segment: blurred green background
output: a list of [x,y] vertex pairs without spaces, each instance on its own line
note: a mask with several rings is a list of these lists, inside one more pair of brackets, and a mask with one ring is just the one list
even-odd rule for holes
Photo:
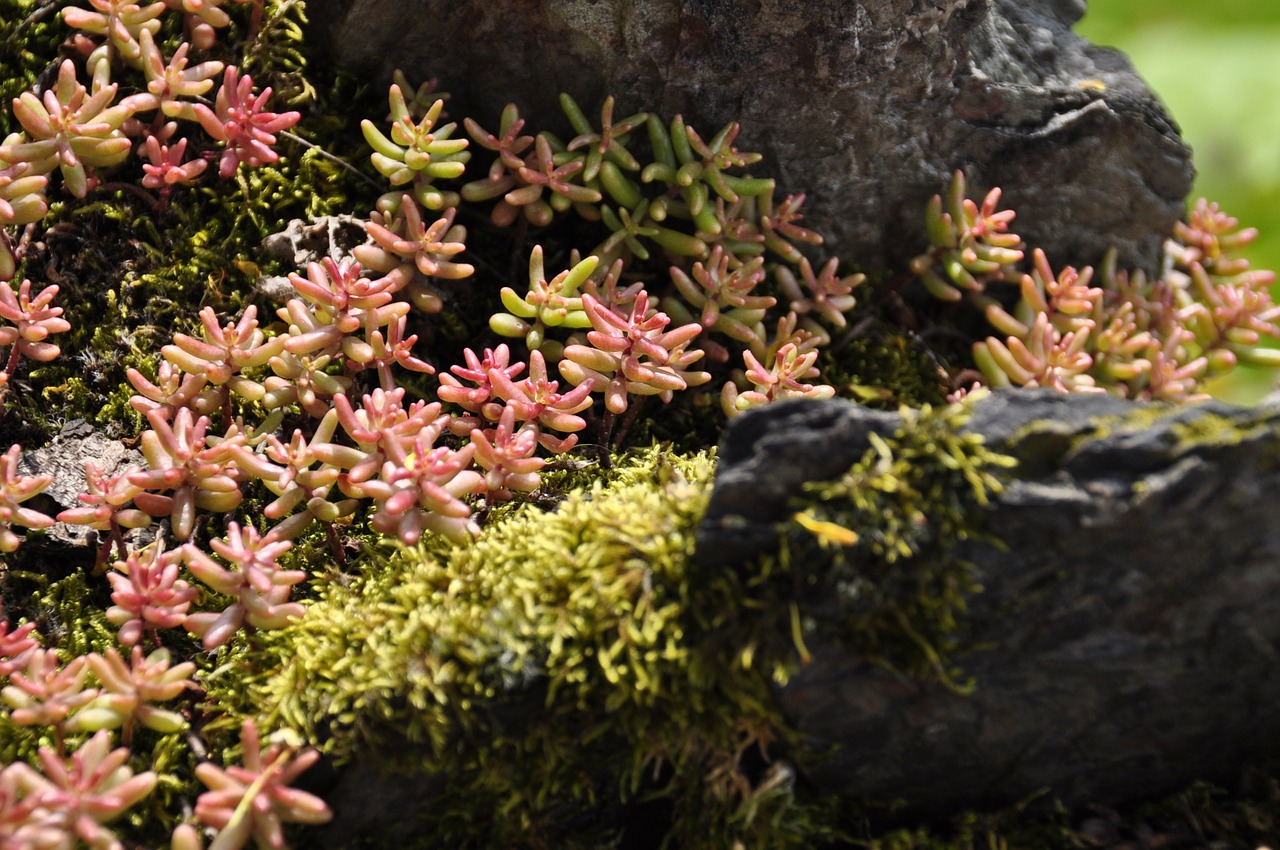
[[[1256,267],[1280,270],[1280,0],[1089,0],[1088,11],[1076,30],[1096,43],[1120,48],[1128,54],[1137,70],[1164,102],[1192,147],[1199,173],[1192,198],[1206,196],[1246,225],[1257,227],[1262,232],[1247,254]],[[1212,390],[1221,397],[1234,401],[1251,402],[1277,385],[1277,374],[1239,371]]]

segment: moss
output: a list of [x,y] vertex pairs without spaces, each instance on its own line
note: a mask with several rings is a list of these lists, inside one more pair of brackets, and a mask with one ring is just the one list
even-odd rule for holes
[[[1271,435],[1273,428],[1264,409],[1255,413],[1245,409],[1224,413],[1164,403],[1151,403],[1127,407],[1122,415],[1097,415],[1085,421],[1066,421],[1058,419],[1034,420],[1016,429],[1006,441],[1007,450],[1017,455],[1020,466],[1020,477],[1029,480],[1043,477],[1054,472],[1090,443],[1120,434],[1140,433],[1157,428],[1163,429],[1165,443],[1150,461],[1164,464],[1199,450],[1249,444],[1256,447],[1259,439]],[[1274,452],[1260,445],[1258,462],[1275,462]],[[1141,463],[1143,459],[1133,456],[1130,462]]]
[[245,693],[243,681],[210,682],[210,698],[254,710],[271,724],[296,727],[340,762],[374,753],[383,767],[443,777],[444,800],[423,801],[416,831],[424,840],[471,847],[481,835],[504,846],[536,846],[554,836],[556,846],[594,846],[619,832],[622,808],[643,798],[662,800],[676,838],[699,836],[697,846],[793,846],[818,834],[798,813],[790,770],[759,761],[782,731],[770,697],[770,680],[795,662],[795,654],[766,656],[754,650],[754,625],[743,613],[745,587],[731,580],[695,582],[688,568],[696,525],[705,507],[714,465],[710,455],[676,456],[654,447],[623,461],[603,480],[572,492],[549,514],[529,503],[492,524],[474,544],[460,547],[431,542],[390,552],[357,575],[329,583],[301,623],[267,637],[245,664],[264,671]]
[[802,631],[821,634],[876,662],[919,676],[962,687],[961,674],[951,661],[968,598],[979,590],[971,565],[951,554],[957,542],[983,537],[981,508],[1002,489],[1001,476],[1014,462],[984,445],[981,436],[960,431],[969,416],[968,404],[901,410],[901,424],[890,439],[870,435],[872,446],[839,480],[807,485],[808,497],[793,504],[795,520],[787,526],[777,561],[794,583],[792,592],[805,616]]
[[564,469],[553,482],[564,487],[588,479],[548,513],[534,501],[493,515],[481,539],[465,547],[432,541],[386,552],[353,575],[331,574],[303,621],[279,633],[260,636],[235,666],[251,678],[210,677],[210,699],[233,716],[252,711],[272,725],[296,728],[341,764],[375,758],[381,770],[429,777],[439,796],[422,802],[414,830],[426,843],[603,846],[634,827],[636,807],[660,805],[664,829],[677,846],[807,846],[832,833],[832,814],[819,796],[795,789],[793,769],[778,757],[808,758],[776,713],[771,690],[800,664],[805,630],[818,621],[842,624],[832,637],[899,669],[956,683],[956,672],[945,658],[974,584],[968,566],[948,556],[954,543],[979,532],[974,510],[1001,486],[995,473],[1009,463],[960,430],[968,411],[958,407],[905,411],[899,431],[870,451],[842,479],[817,487],[797,510],[859,534],[856,547],[835,549],[798,524],[787,529],[783,551],[743,574],[705,575],[688,568],[696,526],[705,507],[714,463],[708,454],[676,455],[654,448],[625,457],[607,472]]
[[857,331],[845,339],[837,339],[822,355],[821,370],[824,382],[836,387],[839,396],[854,398],[860,403],[880,409],[893,409],[900,405],[916,406],[943,403],[948,390],[946,373],[933,352],[918,339],[880,320],[869,318],[859,322],[855,316]]

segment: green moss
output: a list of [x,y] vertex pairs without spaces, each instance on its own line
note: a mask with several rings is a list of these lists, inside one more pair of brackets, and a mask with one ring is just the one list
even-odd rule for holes
[[[245,693],[243,680],[210,683],[210,698],[254,710],[271,724],[297,728],[340,762],[373,753],[384,767],[444,777],[447,799],[422,802],[420,834],[451,846],[471,846],[480,834],[509,846],[535,846],[555,835],[555,846],[596,846],[619,830],[619,808],[645,798],[665,801],[675,835],[699,836],[698,847],[787,846],[814,837],[817,826],[802,828],[788,770],[762,771],[749,767],[781,732],[769,692],[770,679],[795,663],[794,653],[767,657],[754,649],[753,626],[743,612],[744,585],[717,579],[696,583],[688,568],[696,525],[705,508],[714,463],[707,453],[684,457],[653,448],[622,462],[602,481],[572,492],[549,514],[530,503],[493,523],[472,546],[451,546],[435,541],[395,550],[357,575],[329,583],[301,623],[267,637],[246,663],[264,671]],[[562,830],[588,821],[595,827],[567,836]]]
[[847,339],[839,339],[822,352],[821,370],[823,382],[836,387],[839,396],[852,398],[865,405],[883,409],[893,409],[900,405],[943,404],[947,391],[946,374],[931,350],[918,339],[882,321],[866,319],[861,330]]
[[1270,435],[1274,429],[1265,411],[1257,412],[1241,409],[1229,415],[1198,410],[1189,415],[1187,406],[1158,403],[1129,406],[1121,416],[1099,415],[1082,422],[1053,419],[1031,421],[1014,431],[1007,441],[1007,450],[1016,455],[1020,465],[1020,477],[1029,480],[1045,476],[1058,469],[1083,447],[1098,440],[1123,434],[1140,433],[1156,428],[1165,429],[1165,445],[1161,446],[1157,459],[1163,464],[1198,450],[1248,444],[1258,446],[1258,462],[1274,462],[1274,452],[1266,448],[1270,441],[1260,439]]
[[979,590],[971,565],[951,554],[957,542],[983,536],[981,508],[1002,489],[1001,475],[1014,461],[987,448],[979,435],[960,432],[970,413],[967,404],[901,410],[902,422],[890,439],[871,435],[872,448],[838,480],[807,485],[809,496],[795,504],[795,519],[787,528],[777,561],[794,583],[792,591],[805,615],[804,631],[817,631],[871,660],[919,676],[962,687],[961,674],[948,657],[954,650],[969,596]]
[[793,770],[779,756],[806,758],[776,713],[771,690],[801,663],[804,632],[818,622],[841,624],[833,637],[908,672],[954,682],[956,672],[945,658],[974,582],[967,566],[948,556],[954,543],[976,533],[975,508],[1001,487],[995,473],[1009,462],[958,430],[968,412],[955,407],[904,412],[903,426],[837,480],[816,488],[800,509],[819,523],[838,523],[861,536],[854,548],[830,548],[799,524],[787,529],[783,552],[746,571],[707,576],[689,568],[695,530],[706,504],[714,463],[709,455],[680,456],[654,448],[624,457],[609,471],[566,469],[550,477],[561,487],[588,479],[549,512],[532,502],[494,513],[481,539],[464,547],[433,541],[385,552],[354,575],[330,573],[304,620],[281,632],[254,636],[254,646],[206,683],[229,728],[243,712],[301,732],[341,763],[374,759],[382,770],[435,778],[441,797],[422,801],[414,829],[426,841],[461,846],[604,846],[634,822],[636,807],[660,805],[664,829],[677,846],[806,846],[831,833],[832,815],[821,799],[795,790]]

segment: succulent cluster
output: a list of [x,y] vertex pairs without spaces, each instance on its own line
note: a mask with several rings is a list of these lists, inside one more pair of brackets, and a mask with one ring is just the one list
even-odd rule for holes
[[[773,181],[736,173],[760,158],[734,149],[736,124],[706,141],[678,118],[667,124],[645,114],[615,124],[607,101],[597,133],[567,96],[564,109],[581,134],[565,146],[549,134],[520,137],[521,121],[508,109],[503,142],[467,123],[475,142],[499,154],[482,198],[476,180],[455,191],[445,186],[464,177],[471,142],[442,122],[443,100],[408,99],[393,85],[389,134],[365,122],[374,168],[390,185],[364,223],[369,240],[349,256],[328,256],[289,276],[293,294],[262,321],[257,304],[227,318],[206,306],[194,331],[175,333],[151,368],[129,368],[130,405],[147,423],[139,438],[144,465],[107,471],[87,464],[81,504],[50,517],[22,505],[51,483],[48,475],[23,475],[18,445],[5,455],[0,544],[13,552],[26,531],[61,522],[95,529],[112,604],[104,613],[119,646],[70,657],[39,647],[29,623],[14,632],[4,693],[12,723],[51,728],[56,745],[35,754],[47,777],[61,758],[107,760],[130,791],[91,823],[41,783],[37,768],[15,762],[16,791],[5,805],[5,840],[47,835],[111,848],[118,840],[100,825],[134,807],[155,789],[155,773],[126,774],[139,728],[169,740],[188,728],[192,712],[162,706],[196,688],[197,660],[172,663],[173,649],[194,640],[211,652],[298,620],[307,610],[293,595],[309,576],[281,560],[318,525],[343,560],[340,527],[352,523],[411,545],[427,534],[462,543],[480,535],[479,512],[538,489],[550,458],[576,449],[580,434],[594,427],[599,444],[622,441],[613,417],[634,414],[648,395],[664,400],[714,379],[696,366],[709,354],[729,413],[787,395],[831,396],[834,389],[797,381],[815,375],[816,348],[844,323],[861,275],[838,277],[833,259],[818,274],[793,243],[817,244],[817,235],[798,226],[800,196],[773,205]],[[94,11],[66,10],[82,60],[64,60],[54,90],[14,102],[23,130],[0,145],[6,224],[34,226],[47,211],[51,172],[60,170],[62,192],[81,199],[105,185],[135,149],[141,160],[141,184],[161,210],[179,188],[206,178],[212,162],[223,179],[277,160],[276,138],[302,116],[269,112],[270,89],[258,94],[237,65],[199,58],[221,13],[198,5],[191,39],[166,52],[158,39],[164,7],[93,3]],[[492,222],[542,225],[571,210],[606,232],[595,251],[552,275],[538,246],[531,251],[527,289],[503,288],[489,330],[507,340],[440,372],[435,400],[410,396],[406,376],[437,372],[414,352],[422,317],[442,312],[450,286],[474,276],[456,206],[496,197]],[[329,816],[322,802],[286,787],[315,757],[260,750],[251,718],[242,729],[245,768],[201,765],[194,774],[211,788],[194,806],[194,820],[217,834],[215,847],[282,846],[281,822],[320,822]],[[46,337],[70,329],[54,302],[59,288],[9,284],[24,261],[24,242],[5,230],[0,343],[10,349],[3,382],[25,361],[48,362],[61,353]],[[627,149],[630,132],[644,125],[654,160],[644,171]],[[199,846],[202,834],[190,823],[174,823],[174,847]],[[140,73],[145,89],[121,99],[111,76]],[[764,321],[780,299],[790,304],[770,338]],[[742,354],[746,369],[730,374],[731,348]]]
[[1269,367],[1280,366],[1280,350],[1259,346],[1262,339],[1280,339],[1280,307],[1271,298],[1274,272],[1254,270],[1238,252],[1257,236],[1256,229],[1238,229],[1238,221],[1201,198],[1166,243],[1163,276],[1150,281],[1142,271],[1117,271],[1114,252],[1109,252],[1097,269],[1067,267],[1055,274],[1046,255],[1037,249],[1029,272],[1022,271],[1023,241],[1008,229],[1014,212],[998,210],[999,189],[991,190],[980,205],[966,198],[963,173],[955,173],[946,202],[935,195],[925,213],[932,249],[912,261],[912,269],[932,295],[946,301],[967,301],[982,312],[998,334],[973,342],[973,358],[986,383],[994,387],[1047,387],[1066,392],[1106,392],[1138,400],[1186,401],[1205,398],[1204,383],[1242,364]]
[[[503,111],[497,135],[468,119],[465,129],[478,146],[497,153],[485,178],[464,184],[460,196],[469,201],[495,201],[490,218],[498,225],[521,219],[540,227],[569,212],[604,226],[607,234],[569,274],[545,283],[538,255],[527,295],[504,289],[505,313],[495,314],[490,327],[503,336],[524,337],[529,347],[559,358],[559,342],[544,343],[548,328],[594,329],[586,335],[595,352],[575,339],[564,352],[566,376],[577,385],[590,376],[599,386],[612,386],[608,410],[618,414],[627,408],[622,392],[661,395],[712,380],[712,374],[683,370],[698,357],[720,366],[731,361],[730,345],[747,368],[720,375],[724,410],[730,416],[765,398],[832,395],[830,387],[754,381],[761,371],[788,371],[776,357],[789,343],[809,350],[830,341],[828,328],[842,329],[863,275],[837,275],[838,262],[832,258],[818,275],[797,245],[818,245],[822,237],[800,226],[802,194],[775,201],[776,181],[744,172],[762,157],[734,147],[740,128],[733,122],[706,141],[678,115],[669,122],[645,112],[615,122],[613,98],[604,101],[597,128],[569,95],[561,95],[561,106],[577,135],[565,143],[552,134],[521,135],[525,123],[512,104]],[[603,338],[628,333],[647,320],[649,337],[672,322],[682,323],[661,336],[675,345],[684,337],[690,351],[659,355],[655,346],[646,347],[659,372],[644,367]],[[668,281],[649,284],[637,272],[660,256]],[[781,302],[786,310],[772,336],[765,318]],[[628,274],[636,279],[619,289]]]
[[[835,335],[853,336],[862,276],[815,254],[822,237],[801,225],[803,194],[780,197],[774,180],[751,173],[762,157],[739,149],[737,123],[705,137],[682,120],[642,112],[616,120],[611,97],[593,121],[568,94],[560,99],[573,138],[529,130],[513,105],[503,111],[495,134],[474,121],[448,122],[444,99],[399,77],[389,90],[390,128],[362,122],[379,193],[364,221],[365,243],[296,268],[276,304],[200,310],[197,324],[166,339],[150,363],[128,370],[129,406],[142,418],[141,463],[107,471],[88,463],[79,504],[50,517],[27,504],[51,484],[51,475],[24,474],[19,445],[0,457],[0,552],[13,553],[27,535],[61,522],[98,532],[98,589],[110,598],[98,643],[71,651],[27,624],[0,627],[3,723],[39,729],[39,743],[0,771],[0,846],[123,846],[106,825],[183,780],[149,769],[141,741],[178,749],[198,716],[215,730],[239,720],[181,700],[215,677],[217,665],[263,636],[303,620],[319,579],[297,555],[325,544],[339,567],[352,543],[477,545],[489,514],[542,495],[549,471],[611,461],[643,407],[704,386],[701,416],[727,416],[783,398],[831,398],[840,382],[822,383]],[[271,110],[271,88],[257,92],[249,72],[209,52],[233,19],[220,0],[90,1],[63,9],[71,50],[48,89],[14,99],[17,131],[0,143],[0,414],[23,368],[61,355],[50,337],[68,331],[55,285],[13,284],[52,198],[88,199],[110,187],[133,155],[140,179],[126,188],[160,211],[198,181],[231,180],[282,159],[276,143],[304,116]],[[1276,363],[1257,342],[1280,334],[1264,274],[1233,254],[1252,237],[1214,207],[1196,206],[1169,245],[1167,271],[1158,282],[1113,267],[1055,272],[1041,252],[1024,272],[1024,248],[994,190],[980,206],[967,199],[959,173],[946,200],[935,198],[925,216],[932,248],[910,265],[928,293],[977,306],[1000,335],[974,342],[973,357],[987,382],[1170,399],[1195,398],[1204,380],[1241,362]],[[322,823],[330,814],[321,800],[290,786],[318,757],[283,730],[264,747],[252,717],[239,724],[242,764],[219,767],[206,759],[185,779],[188,798],[197,779],[210,789],[167,821],[173,848],[284,847],[283,823]],[[468,260],[464,205],[484,204],[486,225],[549,236],[529,251],[527,282],[484,290],[485,276]],[[450,305],[486,299],[487,335],[433,366],[420,346],[450,320]],[[591,250],[559,250],[552,227],[569,219]],[[248,9],[250,35],[264,25],[262,1]],[[635,675],[601,655],[605,677]]]
[[[280,568],[274,558],[292,544],[231,522],[224,539],[206,543],[229,568],[190,543],[165,552],[162,541],[131,549],[124,535],[165,518],[168,532],[183,542],[192,538],[198,512],[229,511],[241,502],[244,479],[233,451],[263,437],[241,433],[234,421],[215,434],[208,415],[221,416],[234,397],[262,399],[267,389],[240,376],[240,370],[284,355],[284,335],[265,339],[250,308],[239,322],[223,326],[207,311],[201,338],[177,334],[154,383],[135,372],[136,408],[152,426],[140,440],[147,467],[107,472],[88,464],[82,506],[62,512],[58,521],[91,527],[103,537],[102,562],[118,547],[119,558],[106,576],[112,601],[104,620],[119,626],[118,645],[78,654],[43,645],[48,639],[29,622],[12,629],[0,619],[0,697],[6,729],[32,728],[40,744],[24,759],[0,767],[0,845],[8,847],[124,847],[108,824],[136,810],[172,778],[134,766],[154,762],[141,739],[163,749],[190,731],[191,708],[171,705],[196,690],[196,661],[175,662],[160,633],[183,627],[210,647],[221,645],[240,629],[279,627],[304,610],[288,593],[306,574]],[[188,66],[191,51],[207,51],[232,19],[216,2],[139,4],[89,0],[87,8],[63,8],[73,56],[58,64],[56,78],[44,92],[26,91],[12,103],[18,130],[0,142],[0,409],[28,364],[50,363],[62,353],[51,337],[72,329],[56,302],[60,286],[15,281],[33,232],[49,209],[51,191],[85,199],[134,153],[143,159],[141,189],[157,192],[151,203],[162,208],[177,186],[195,183],[217,158],[221,177],[277,160],[276,135],[299,121],[299,113],[269,111],[270,89],[255,94],[251,77],[215,59]],[[245,767],[204,764],[194,775],[211,788],[197,802],[193,822],[176,827],[174,846],[204,847],[201,824],[222,848],[237,848],[256,838],[263,846],[285,846],[280,822],[323,822],[329,814],[322,801],[287,786],[318,757],[313,750],[274,744],[263,753],[251,719],[241,732]],[[15,552],[23,530],[48,528],[55,520],[26,505],[51,483],[52,476],[23,474],[19,445],[0,456],[0,551]],[[382,350],[366,360],[371,366],[394,360],[402,342],[395,329],[368,324]],[[167,54],[159,38],[165,17],[177,12],[191,35]],[[221,610],[191,611],[200,593],[222,593],[232,601]],[[212,102],[202,100],[220,74],[223,82]],[[136,90],[123,98],[116,76]],[[321,324],[314,310],[298,315]],[[203,151],[186,160],[191,144]]]

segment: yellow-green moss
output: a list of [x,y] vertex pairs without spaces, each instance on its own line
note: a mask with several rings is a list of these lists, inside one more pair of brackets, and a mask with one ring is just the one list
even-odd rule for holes
[[955,544],[982,534],[981,510],[1002,487],[1000,476],[1014,461],[986,447],[980,435],[960,431],[970,415],[968,404],[900,410],[901,424],[889,439],[871,435],[872,447],[839,480],[808,485],[809,497],[798,501],[779,556],[784,569],[796,574],[796,597],[802,601],[806,631],[817,630],[869,659],[920,676],[962,686],[958,671],[949,660],[969,597],[979,591],[971,565],[952,555]]
[[535,846],[555,835],[556,846],[597,846],[619,827],[599,817],[588,834],[557,834],[568,825],[642,796],[660,798],[672,816],[672,836],[698,836],[700,847],[784,847],[818,835],[794,801],[788,770],[757,773],[747,769],[782,731],[769,694],[770,678],[796,662],[794,658],[755,653],[749,605],[737,580],[694,580],[689,568],[696,526],[705,508],[715,462],[708,452],[682,458],[653,448],[626,459],[593,485],[573,491],[550,513],[528,504],[491,525],[473,545],[453,546],[433,540],[380,557],[360,574],[329,582],[301,622],[281,632],[261,637],[260,649],[241,661],[263,675],[209,682],[211,699],[254,711],[270,725],[299,729],[341,763],[362,754],[394,769],[445,776],[448,800],[422,801],[423,842],[469,847],[479,834],[509,846]]
[[[1021,465],[1020,474],[1027,479],[1050,473],[1086,444],[1118,435],[1137,433],[1161,426],[1168,420],[1168,444],[1162,448],[1164,455],[1172,460],[1200,449],[1235,446],[1268,435],[1275,429],[1266,411],[1256,414],[1243,409],[1230,415],[1166,403],[1150,403],[1128,407],[1122,415],[1098,415],[1078,424],[1052,419],[1031,421],[1017,429],[1008,439],[1009,450],[1017,453]],[[1270,454],[1263,454],[1258,461],[1271,460]]]
[[[840,622],[835,635],[857,651],[945,681],[955,673],[943,660],[965,600],[976,589],[966,566],[948,558],[950,546],[975,531],[974,509],[1001,486],[994,473],[1008,462],[958,430],[967,412],[955,407],[903,412],[903,425],[839,479],[816,488],[802,508],[820,522],[839,523],[861,535],[858,545],[837,552],[800,525],[786,530],[783,553],[744,569],[711,576],[691,567],[695,533],[709,494],[714,461],[707,453],[684,457],[653,448],[624,458],[547,511],[532,502],[496,515],[477,542],[459,547],[433,539],[374,558],[356,576],[329,572],[304,620],[278,633],[265,634],[222,675],[208,677],[209,699],[230,717],[253,712],[268,725],[296,728],[340,763],[375,758],[383,769],[443,777],[444,798],[421,801],[421,833],[428,844],[521,846],[598,846],[627,820],[619,811],[641,799],[661,800],[670,836],[681,847],[804,847],[832,828],[822,800],[794,793],[792,770],[776,757],[802,757],[774,706],[772,687],[801,663],[804,624]],[[814,597],[812,587],[835,588],[844,612],[834,621]],[[583,471],[560,472],[562,485]]]

